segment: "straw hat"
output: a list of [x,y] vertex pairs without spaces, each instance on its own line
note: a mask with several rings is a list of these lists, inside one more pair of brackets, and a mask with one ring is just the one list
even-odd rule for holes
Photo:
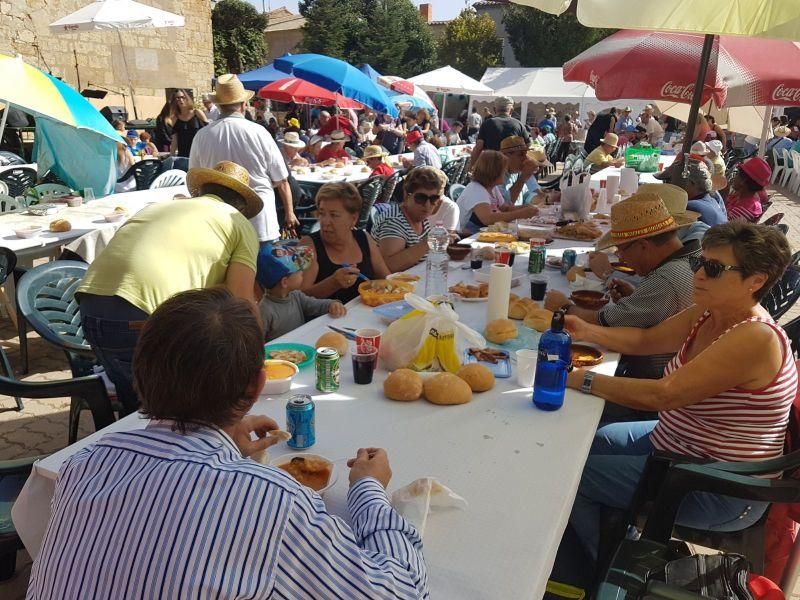
[[513,135],[505,138],[501,141],[500,146],[501,151],[513,150],[522,149],[528,149],[528,145],[527,145],[522,137],[517,135]]
[[784,137],[788,136],[791,132],[790,128],[787,127],[783,125],[779,125],[781,126],[776,127],[773,132],[775,137]]
[[366,160],[372,158],[382,158],[389,155],[381,146],[377,145],[370,145],[365,148],[362,158]]
[[701,216],[698,212],[687,210],[688,200],[688,194],[684,189],[676,185],[670,184],[649,183],[640,185],[637,194],[655,194],[659,196],[669,212],[675,220],[678,227],[686,226],[694,222]]
[[329,137],[331,143],[345,142],[347,138],[342,130],[337,129],[332,132]]
[[723,151],[723,145],[721,141],[716,139],[713,139],[705,143],[707,147],[711,154],[718,155]]
[[630,106],[626,106],[623,108],[623,112],[629,113],[632,112],[632,108]]
[[245,90],[243,85],[236,75],[232,74],[223,74],[217,78],[215,94],[209,96],[210,100],[218,105],[235,104],[241,102],[247,102],[254,96],[254,91]]
[[263,208],[263,202],[253,189],[249,187],[250,177],[248,171],[243,167],[230,161],[221,161],[213,169],[205,168],[193,168],[188,171],[186,181],[190,194],[194,197],[198,196],[203,185],[209,183],[217,184],[227,188],[239,194],[246,201],[246,206],[242,213],[248,219],[255,217]]
[[652,193],[636,193],[626,200],[615,204],[611,208],[611,230],[601,237],[596,244],[596,249],[601,250],[614,246],[676,230],[679,226],[674,218],[670,213],[659,195]]
[[301,140],[297,132],[285,132],[282,142],[284,145],[299,149],[305,148],[306,144]]
[[605,144],[617,148],[618,144],[618,136],[615,134],[610,132],[605,134],[604,138],[601,140],[601,144]]
[[704,156],[708,154],[708,150],[706,144],[702,141],[696,141],[691,145],[690,150],[690,154]]

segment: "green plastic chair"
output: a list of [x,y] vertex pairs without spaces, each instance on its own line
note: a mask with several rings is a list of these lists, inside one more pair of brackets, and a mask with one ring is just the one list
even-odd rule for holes
[[[92,413],[96,430],[100,430],[114,422],[114,414],[102,379],[96,375],[76,379],[48,382],[26,382],[0,377],[0,394],[35,399],[54,398],[68,396],[80,399]],[[15,571],[17,553],[23,546],[11,519],[11,509],[27,479],[35,462],[44,456],[35,456],[0,462],[0,582],[12,577]]]

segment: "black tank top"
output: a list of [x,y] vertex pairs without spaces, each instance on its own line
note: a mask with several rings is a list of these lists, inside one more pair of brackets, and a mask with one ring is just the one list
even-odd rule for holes
[[193,140],[197,132],[204,125],[195,114],[191,119],[185,122],[178,117],[173,127],[173,134],[177,135],[178,156],[185,157],[189,157]]
[[[319,282],[334,274],[343,265],[333,263],[328,256],[319,231],[310,234],[310,236],[314,244],[318,267],[318,272],[315,283]],[[375,278],[372,265],[370,247],[364,230],[354,229],[352,233],[362,253],[362,260],[356,265],[362,274],[371,279]],[[358,296],[358,285],[363,281],[359,279],[351,287],[338,290],[330,298],[346,303]]]

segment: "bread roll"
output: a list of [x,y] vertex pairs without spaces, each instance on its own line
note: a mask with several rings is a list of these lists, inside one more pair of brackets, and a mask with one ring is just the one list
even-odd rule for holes
[[529,311],[540,307],[536,302],[529,298],[519,298],[512,294],[510,297],[509,308],[508,314],[511,319],[523,320]]
[[56,219],[50,223],[49,228],[51,232],[66,232],[72,229],[71,223],[65,219]]
[[529,312],[522,323],[526,326],[530,327],[540,332],[546,331],[550,328],[553,316],[553,312],[546,309],[538,309],[538,308]]
[[443,372],[426,379],[423,386],[425,398],[430,402],[439,405],[451,405],[464,404],[472,400],[472,390],[469,385],[462,379],[450,373]]
[[465,381],[470,387],[473,392],[482,392],[487,391],[493,388],[495,383],[495,378],[490,369],[483,365],[476,363],[471,363],[463,366],[458,372],[457,376]]
[[487,323],[485,330],[485,336],[488,341],[499,344],[502,344],[509,340],[517,337],[517,329],[515,324],[510,319],[497,319]]
[[348,346],[347,338],[340,333],[331,331],[326,333],[319,337],[315,344],[315,348],[326,347],[331,347],[337,349],[341,358],[347,354]]
[[417,400],[421,397],[423,390],[423,382],[421,376],[411,369],[402,368],[396,370],[389,375],[384,382],[383,386],[384,394],[388,399],[398,401],[413,401]]

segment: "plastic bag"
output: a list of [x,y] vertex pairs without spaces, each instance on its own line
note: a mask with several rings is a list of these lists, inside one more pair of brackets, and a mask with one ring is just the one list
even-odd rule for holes
[[649,146],[632,146],[626,149],[625,154],[625,165],[634,169],[638,172],[657,172],[661,152],[660,148],[656,148],[648,145]]
[[591,177],[589,173],[583,173],[577,174],[571,173],[561,179],[561,190],[560,211],[559,216],[560,220],[565,220],[569,219],[577,221],[584,221],[589,220],[589,213],[591,208],[592,200],[590,185]]
[[404,487],[399,489],[392,494],[392,506],[405,518],[415,526],[420,536],[423,537],[429,511],[433,508],[456,508],[464,510],[468,507],[466,500],[442,484],[437,479],[430,477],[418,479]]
[[444,370],[454,373],[461,367],[462,347],[486,347],[486,341],[480,334],[459,321],[459,316],[448,303],[434,304],[415,294],[407,294],[404,300],[415,309],[391,324],[382,336],[380,350],[380,360],[389,371],[406,367],[418,370]]

